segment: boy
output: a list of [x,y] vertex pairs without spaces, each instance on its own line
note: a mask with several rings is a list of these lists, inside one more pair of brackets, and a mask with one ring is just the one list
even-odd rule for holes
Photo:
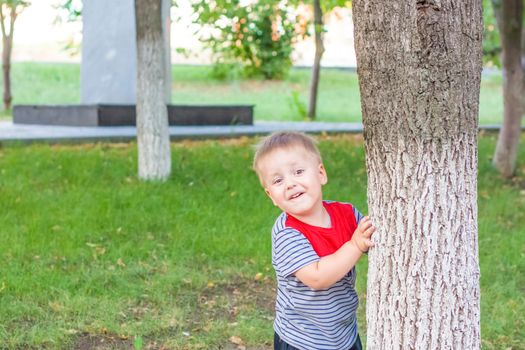
[[277,132],[265,138],[258,146],[254,157],[253,166],[267,195],[283,212],[278,218],[272,230],[272,261],[277,277],[277,287],[274,350],[312,350],[316,349],[351,350],[360,350],[362,346],[358,335],[356,313],[358,305],[358,298],[355,288],[355,265],[361,256],[372,246],[371,236],[376,230],[368,217],[364,217],[350,204],[322,200],[322,186],[327,183],[327,175],[314,140],[305,134],[296,132]]

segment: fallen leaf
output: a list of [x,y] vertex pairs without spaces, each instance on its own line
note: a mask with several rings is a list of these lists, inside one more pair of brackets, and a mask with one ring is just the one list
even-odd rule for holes
[[229,339],[230,342],[236,345],[243,345],[244,343],[242,339],[240,337],[236,336],[231,336]]

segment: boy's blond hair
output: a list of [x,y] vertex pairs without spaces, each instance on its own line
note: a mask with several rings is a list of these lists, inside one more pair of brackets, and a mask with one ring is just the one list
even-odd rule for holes
[[310,153],[321,163],[322,161],[320,153],[317,147],[317,143],[315,139],[301,132],[289,131],[282,131],[278,132],[275,132],[266,137],[257,144],[255,148],[255,153],[252,166],[254,171],[260,176],[258,165],[261,159],[266,155],[277,149],[288,148],[295,146],[303,147],[306,151]]

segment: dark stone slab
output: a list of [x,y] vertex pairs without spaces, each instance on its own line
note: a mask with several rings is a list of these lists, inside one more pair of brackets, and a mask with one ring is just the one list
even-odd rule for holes
[[253,106],[194,106],[168,105],[168,116],[170,125],[253,125]]
[[98,111],[96,106],[84,105],[52,106],[24,105],[15,105],[13,108],[13,124],[34,124],[53,125],[76,126],[98,126]]
[[[13,124],[30,124],[76,126],[132,126],[136,124],[136,113],[134,105],[15,105],[13,109]],[[253,106],[249,105],[223,106],[197,106],[167,105],[169,125],[253,125]]]

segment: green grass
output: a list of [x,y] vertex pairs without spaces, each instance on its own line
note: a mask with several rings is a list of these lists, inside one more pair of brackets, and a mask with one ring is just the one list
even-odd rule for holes
[[[278,211],[265,196],[250,168],[252,139],[173,143],[173,175],[167,183],[143,183],[136,180],[136,144],[52,145],[3,145],[0,152],[0,349],[78,349],[92,338],[131,350],[134,340],[141,338],[145,347],[179,349],[212,349],[228,347],[231,336],[239,337],[251,349],[267,349],[271,346],[274,273],[271,265],[269,232]],[[481,273],[481,324],[484,349],[525,349],[525,234],[523,226],[525,219],[525,148],[520,153],[520,175],[512,182],[503,181],[491,167],[489,159],[495,143],[494,135],[480,139],[479,170],[479,238]],[[349,200],[366,213],[366,179],[362,141],[356,136],[322,138],[320,145],[330,178],[324,197],[338,200]],[[357,287],[361,300],[359,320],[364,339],[365,319],[366,258],[359,262]]]
[[[245,80],[239,81],[218,81],[210,78],[211,66],[188,66],[174,65],[172,71],[172,104],[248,104],[255,105],[254,113],[256,120],[299,121],[304,119],[301,110],[306,110],[307,106],[310,72],[308,69],[292,69],[288,78],[282,81]],[[14,63],[12,69],[12,77],[14,104],[80,104],[80,64],[22,63]],[[361,110],[357,74],[351,70],[329,69],[322,69],[318,100],[318,120],[336,122],[361,122]],[[483,75],[480,97],[480,124],[501,123],[503,109],[502,105],[501,74]],[[0,118],[10,119],[10,112],[4,111]]]

